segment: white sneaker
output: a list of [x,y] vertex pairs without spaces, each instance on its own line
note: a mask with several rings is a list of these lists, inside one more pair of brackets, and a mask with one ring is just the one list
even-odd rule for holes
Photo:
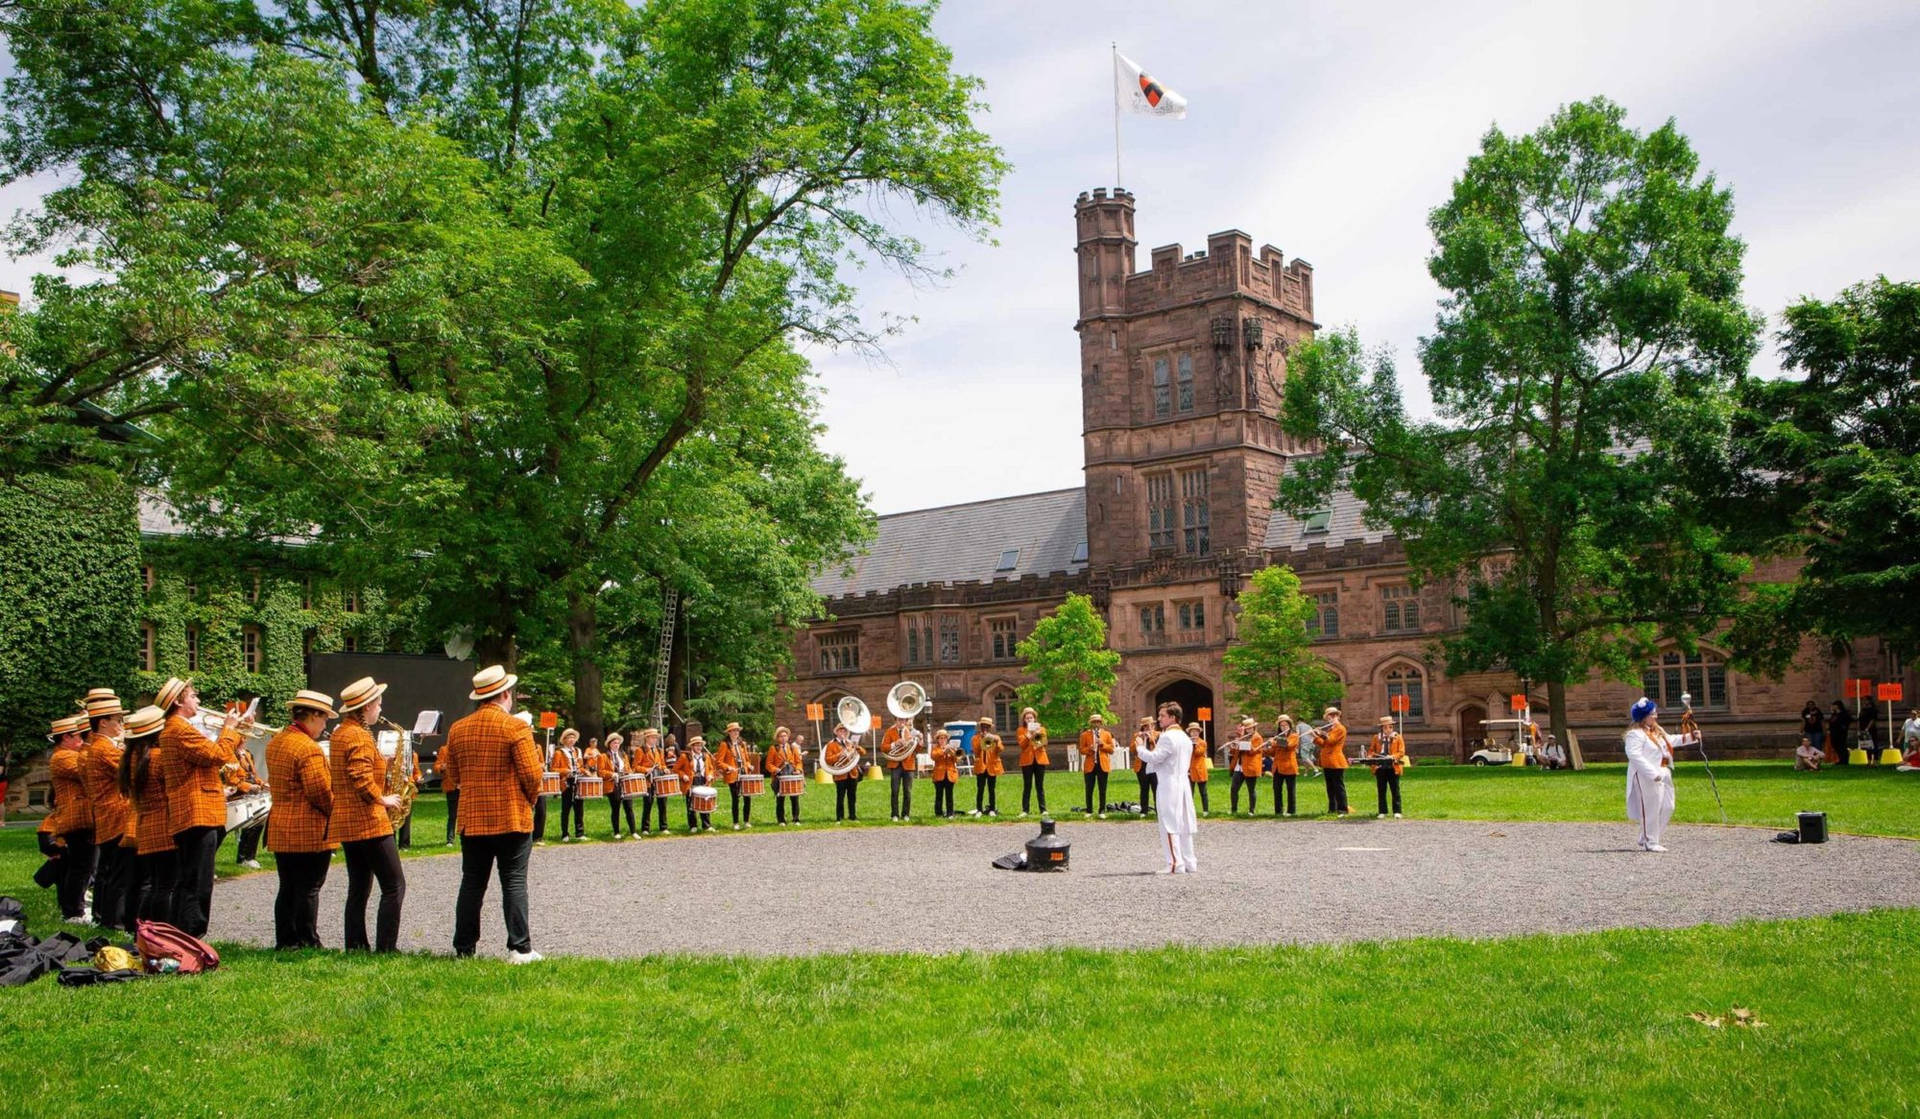
[[967,814],[971,817],[978,817],[982,815],[981,810],[975,809],[977,810],[972,810]]
[[1398,812],[1393,812],[1393,818],[1398,819],[1404,818],[1402,813]]
[[454,841],[447,841],[443,846],[450,847],[456,846],[455,845]]
[[1106,817],[1106,813],[1101,812],[1097,814],[1097,818],[1104,820]]
[[749,820],[745,822],[745,828],[750,829],[755,825]]
[[261,869],[261,864],[255,859],[250,859],[239,864],[246,868],[256,870]]
[[507,961],[511,965],[518,965],[543,961],[544,957],[537,951],[530,950],[526,952],[509,951]]
[[1383,819],[1387,818],[1386,813],[1376,813],[1376,819]]
[[1655,853],[1665,853],[1668,849],[1663,845],[1656,843],[1647,845],[1646,850]]

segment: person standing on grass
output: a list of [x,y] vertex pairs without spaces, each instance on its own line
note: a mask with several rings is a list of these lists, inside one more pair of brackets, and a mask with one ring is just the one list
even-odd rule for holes
[[1147,766],[1160,777],[1158,805],[1158,830],[1164,840],[1168,866],[1162,873],[1193,873],[1198,870],[1193,847],[1197,826],[1191,787],[1187,780],[1194,742],[1180,727],[1182,708],[1176,701],[1159,706],[1157,718],[1160,733],[1154,744],[1143,752]]
[[1393,818],[1403,818],[1400,779],[1407,757],[1403,737],[1396,732],[1394,720],[1391,716],[1380,716],[1378,733],[1367,743],[1366,754],[1371,757],[1393,758],[1392,763],[1382,762],[1374,765],[1377,796],[1377,818],[1386,818],[1390,807]]
[[1828,748],[1834,756],[1833,764],[1844,766],[1849,764],[1848,751],[1850,745],[1849,734],[1853,720],[1842,701],[1834,700],[1827,721]]
[[1624,746],[1628,761],[1626,800],[1628,818],[1641,824],[1637,844],[1642,851],[1666,852],[1660,840],[1676,806],[1672,777],[1673,744],[1658,723],[1656,703],[1643,696],[1630,709],[1631,726],[1624,734]]
[[528,912],[527,869],[531,854],[533,805],[539,798],[542,767],[531,726],[510,714],[517,677],[495,664],[475,675],[470,696],[477,704],[475,712],[452,724],[446,746],[453,754],[448,771],[464,795],[460,821],[462,876],[456,906],[453,946],[457,955],[470,958],[476,952],[480,934],[480,913],[491,875],[496,869],[501,887],[509,964],[523,964],[543,959],[532,947]]
[[1340,709],[1332,705],[1323,710],[1324,726],[1313,729],[1312,734],[1317,750],[1317,763],[1322,769],[1329,802],[1328,814],[1333,815],[1349,815],[1352,811],[1348,803],[1345,776],[1349,763],[1344,751],[1347,738],[1347,730],[1342,721]]
[[1191,722],[1185,729],[1193,744],[1187,774],[1191,793],[1198,795],[1202,815],[1210,815],[1209,791],[1210,779],[1209,746],[1204,737],[1204,729],[1199,722]]
[[954,793],[959,773],[958,765],[959,749],[951,743],[950,733],[943,728],[934,732],[930,752],[932,764],[931,779],[934,786],[934,817],[940,819],[952,819],[955,814]]
[[1078,750],[1082,766],[1086,814],[1104,819],[1108,782],[1115,745],[1112,734],[1105,729],[1103,715],[1096,713],[1088,717],[1088,727],[1079,735]]
[[1047,729],[1040,723],[1036,709],[1029,707],[1022,710],[1020,724],[1017,730],[1017,740],[1022,777],[1022,818],[1032,809],[1032,800],[1037,789],[1040,814],[1044,816],[1047,812],[1046,797],[1046,782],[1049,760],[1046,750],[1048,739]]
[[997,817],[997,780],[1004,772],[1004,745],[1000,736],[994,732],[994,720],[984,714],[978,721],[978,738],[975,750],[976,806],[972,815]]
[[1153,717],[1142,717],[1132,743],[1132,767],[1136,773],[1139,801],[1139,812],[1142,817],[1152,812],[1157,778],[1147,767],[1142,757],[1143,751],[1151,748],[1155,737]]
[[1268,741],[1267,752],[1272,761],[1273,789],[1273,813],[1276,817],[1297,815],[1297,778],[1299,770],[1299,737],[1290,715],[1283,713],[1278,716],[1274,737]]
[[48,737],[54,743],[49,765],[53,788],[53,809],[45,826],[64,846],[57,896],[63,918],[69,923],[86,923],[92,918],[87,909],[87,894],[96,865],[93,809],[87,791],[85,768],[87,715],[70,715],[53,722]]
[[864,757],[864,751],[851,739],[849,728],[842,724],[837,724],[834,730],[834,737],[823,749],[821,763],[833,771],[845,770],[834,777],[836,800],[835,821],[851,820],[857,821],[857,794],[862,776],[860,763]]

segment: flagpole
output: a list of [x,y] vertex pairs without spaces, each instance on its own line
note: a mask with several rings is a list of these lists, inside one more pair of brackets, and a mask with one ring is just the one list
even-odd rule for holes
[[1113,74],[1115,161],[1116,166],[1115,181],[1116,191],[1123,186],[1121,155],[1121,108],[1119,91],[1120,83],[1117,49],[1117,41],[1113,41],[1111,45]]

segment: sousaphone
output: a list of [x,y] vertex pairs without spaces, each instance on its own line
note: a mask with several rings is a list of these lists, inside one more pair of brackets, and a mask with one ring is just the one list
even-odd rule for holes
[[[866,705],[857,697],[845,696],[836,704],[836,715],[839,723],[846,726],[849,731],[856,736],[866,733],[872,727],[872,716]],[[829,750],[834,740],[830,740],[821,747],[817,768],[836,779],[850,772],[859,764],[861,757],[857,750],[848,750],[840,763],[836,764],[828,761]]]
[[[887,698],[888,709],[895,717],[911,721],[928,707],[928,698],[924,688],[914,681],[902,681],[890,689]],[[888,760],[898,762],[904,760],[917,751],[921,738],[920,731],[911,728],[884,752]]]

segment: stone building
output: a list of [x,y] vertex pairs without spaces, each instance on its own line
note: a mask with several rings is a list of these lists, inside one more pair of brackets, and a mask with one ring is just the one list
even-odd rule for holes
[[[910,678],[928,687],[939,720],[991,714],[1004,726],[1017,708],[1013,689],[1025,681],[1013,646],[1070,591],[1088,594],[1105,613],[1111,645],[1122,654],[1113,710],[1129,722],[1170,698],[1225,719],[1222,655],[1234,636],[1235,599],[1250,573],[1273,562],[1291,565],[1320,606],[1313,624],[1319,650],[1344,681],[1349,724],[1367,726],[1405,693],[1409,744],[1418,753],[1462,756],[1488,717],[1503,717],[1521,682],[1509,674],[1444,675],[1429,646],[1460,622],[1447,587],[1413,588],[1399,544],[1363,524],[1359,503],[1345,494],[1306,518],[1274,511],[1271,504],[1287,460],[1308,450],[1283,435],[1276,420],[1288,349],[1314,335],[1313,266],[1234,229],[1209,236],[1206,249],[1187,253],[1176,243],[1151,250],[1148,269],[1137,272],[1133,195],[1097,189],[1076,201],[1085,479],[1083,487],[883,516],[871,551],[816,581],[827,616],[792,635],[794,664],[775,711],[779,722],[802,727],[805,705],[856,694],[878,713],[892,684]],[[1871,641],[1855,646],[1852,665],[1810,649],[1784,681],[1759,680],[1732,671],[1719,647],[1661,652],[1637,686],[1596,679],[1569,689],[1569,717],[1589,757],[1616,756],[1624,710],[1643,690],[1671,708],[1686,690],[1720,745],[1790,751],[1799,708],[1809,697],[1832,702],[1846,674],[1912,682],[1912,673]],[[1547,709],[1543,687],[1530,695],[1537,714]]]

